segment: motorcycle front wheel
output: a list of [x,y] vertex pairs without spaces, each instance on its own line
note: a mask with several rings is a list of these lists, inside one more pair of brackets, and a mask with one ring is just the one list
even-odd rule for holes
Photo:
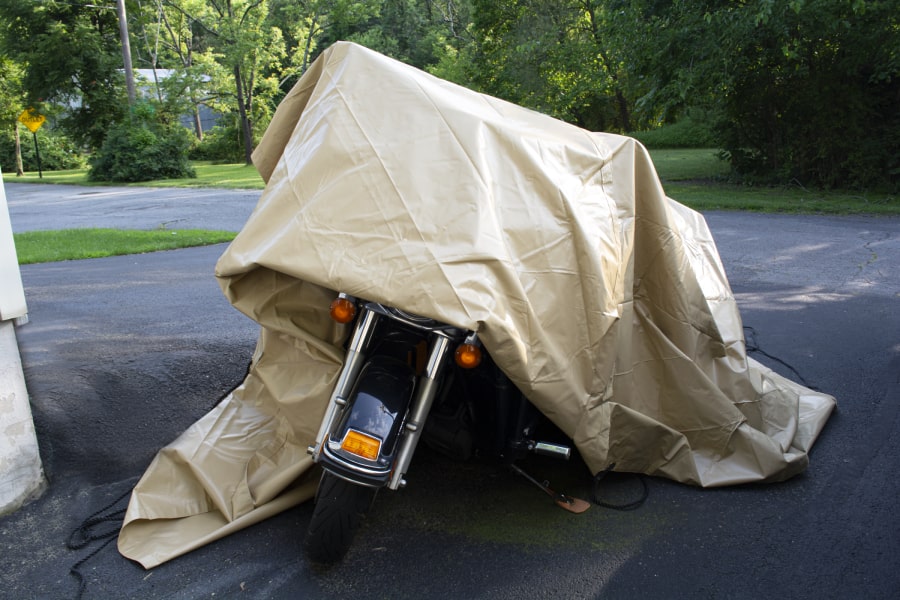
[[339,561],[346,553],[371,506],[377,491],[376,489],[351,483],[325,471],[319,485],[314,512],[307,532],[306,543],[306,552],[311,561],[322,564],[329,564]]

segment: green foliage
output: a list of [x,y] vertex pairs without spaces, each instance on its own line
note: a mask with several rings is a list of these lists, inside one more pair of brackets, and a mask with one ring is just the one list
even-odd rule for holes
[[648,44],[636,46],[634,69],[644,77],[645,91],[640,101],[667,121],[691,105],[712,108],[721,116],[716,125],[717,136],[738,177],[751,182],[795,182],[822,187],[900,187],[900,112],[896,107],[900,92],[900,16],[895,3],[882,1],[808,0],[685,3],[662,4],[651,0],[622,0],[621,5],[637,21],[648,23],[655,33],[647,36]]
[[[204,104],[226,116],[223,129],[212,133],[193,155],[214,160],[235,160],[234,144],[237,139],[245,162],[279,101],[319,52],[338,40],[351,40],[450,80],[594,130],[629,132],[653,147],[715,146],[723,149],[736,177],[746,182],[796,182],[813,186],[899,189],[900,173],[900,15],[895,0],[705,0],[701,2],[644,0],[247,0],[169,0],[128,4],[135,65],[176,70],[158,86],[147,86],[171,120]],[[124,108],[116,12],[106,5],[55,0],[0,0],[0,83],[0,114],[24,102],[51,116],[80,143],[96,149]]]
[[706,148],[715,147],[717,140],[708,120],[690,117],[685,117],[673,123],[664,125],[654,129],[628,133],[633,137],[649,148],[658,149],[691,148]]
[[[171,187],[200,188],[249,189],[261,190],[266,186],[255,167],[242,162],[227,164],[198,161],[192,163],[197,177],[148,181],[125,185],[139,185],[143,187],[167,188]],[[4,182],[37,183],[50,183],[72,185],[99,185],[88,180],[88,168],[48,172],[43,173],[43,178],[39,178],[38,172],[27,172],[21,177],[4,172],[3,176]]]
[[78,3],[59,0],[0,0],[0,44],[8,56],[25,67],[22,85],[27,94],[27,104],[41,109],[44,114],[53,111],[40,104],[53,103],[67,107],[58,122],[78,144],[97,149],[105,136],[107,126],[120,117],[124,104],[121,45],[116,12],[94,3]]
[[453,0],[438,3],[431,0],[382,0],[375,2],[360,0],[320,0],[313,3],[319,8],[328,7],[328,13],[319,19],[320,29],[311,58],[335,42],[343,40],[354,42],[421,69],[426,70],[438,64],[445,56],[448,51],[458,50],[463,41],[471,41],[467,34],[469,3],[465,0]]
[[241,130],[235,122],[229,125],[219,125],[204,133],[202,142],[194,144],[189,154],[190,159],[231,163],[239,162],[244,160],[244,154],[243,135]]
[[625,59],[632,50],[633,40],[627,38],[615,22],[618,13],[601,0],[473,0],[471,32],[475,42],[459,52],[460,58],[471,65],[467,72],[469,77],[465,84],[485,92],[546,113],[588,129],[621,132],[633,130],[640,122],[635,121],[631,76]]
[[[41,162],[41,171],[52,171],[83,168],[86,164],[86,159],[71,139],[51,129],[45,125],[36,133]],[[0,168],[7,173],[15,173],[15,143],[14,132],[10,130],[0,131]],[[34,144],[34,136],[22,126],[20,132],[20,141],[23,165],[24,170],[38,172],[38,167]]]
[[192,177],[196,175],[187,158],[192,139],[188,130],[180,125],[162,122],[158,119],[153,104],[146,102],[137,104],[126,118],[112,127],[102,147],[91,159],[90,181],[133,182],[172,178]]
[[[244,160],[249,163],[257,124],[264,126],[274,108],[275,100],[280,93],[279,78],[285,53],[284,38],[280,29],[271,22],[269,0],[231,0],[225,3],[195,0],[171,0],[166,3],[169,12],[188,15],[192,30],[198,33],[198,39],[215,61],[217,68],[210,69],[211,85],[215,90],[215,95],[203,101],[223,115],[233,111],[237,116],[244,143]],[[190,37],[190,43],[194,44],[194,37]]]
[[0,123],[7,124],[14,124],[18,116],[25,107],[25,95],[22,86],[23,69],[21,65],[0,54]]
[[[731,75],[725,103],[728,119],[720,128],[724,145],[737,172],[759,181],[797,181],[824,187],[900,186],[900,111],[896,110],[900,92],[900,20],[896,7],[884,2],[845,2],[837,0],[796,1],[784,6],[757,4],[752,20],[745,17],[744,27],[731,27],[744,45],[735,49],[735,72]],[[728,14],[716,14],[713,18],[722,21]]]

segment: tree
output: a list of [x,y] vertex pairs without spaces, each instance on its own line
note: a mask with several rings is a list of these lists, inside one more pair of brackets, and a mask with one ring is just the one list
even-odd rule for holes
[[741,19],[724,9],[709,15],[710,22],[726,25],[735,35],[728,49],[733,50],[733,61],[727,74],[724,106],[728,119],[721,131],[735,169],[748,175],[786,181],[794,178],[802,183],[830,187],[900,184],[900,76],[900,17],[895,3],[833,0],[795,0],[782,4],[750,3]]
[[237,110],[245,161],[250,165],[254,139],[254,123],[258,121],[264,126],[270,116],[272,100],[278,93],[278,76],[285,51],[281,30],[270,25],[268,0],[166,0],[165,6],[185,17],[196,36],[229,76],[228,83],[221,80],[216,72],[211,74],[219,101],[230,98],[230,108]]
[[4,56],[0,56],[0,123],[10,127],[14,133],[15,170],[18,177],[24,174],[21,149],[21,144],[17,119],[25,107],[25,95],[21,86],[22,72],[22,67]]
[[635,46],[633,67],[646,83],[644,101],[668,121],[691,106],[702,106],[718,116],[718,133],[737,176],[750,180],[788,182],[792,180],[820,186],[898,186],[900,182],[900,112],[896,108],[900,92],[900,16],[894,2],[859,0],[793,0],[782,2],[764,0],[685,2],[666,3],[655,0],[621,0],[618,7],[634,22],[647,23],[652,32],[645,44]]
[[[192,114],[195,135],[200,140],[204,139],[200,116],[200,107],[215,99],[214,91],[210,89],[211,75],[221,69],[216,62],[211,50],[202,46],[200,38],[195,33],[196,25],[183,11],[167,8],[165,0],[149,0],[146,4],[139,0],[132,30],[140,42],[134,45],[136,57],[135,63],[152,70],[153,78],[152,84],[157,100],[164,111],[175,116]],[[159,77],[158,69],[167,69],[167,77]]]
[[454,0],[438,3],[433,0],[381,0],[377,2],[356,0],[321,0],[314,4],[329,9],[316,20],[319,25],[312,58],[323,49],[338,41],[351,41],[421,69],[427,69],[438,64],[447,52],[448,40],[457,34],[451,32],[453,27],[459,27],[460,5],[466,3]]
[[624,36],[611,26],[606,2],[598,0],[509,0],[503,1],[473,0],[472,29],[475,41],[468,53],[470,84],[485,92],[547,113],[590,129],[626,131],[632,127],[632,103],[628,98],[628,78],[623,56],[627,56],[628,46],[623,44]]
[[122,60],[117,17],[114,7],[54,0],[0,0],[0,35],[5,41],[7,56],[26,67],[22,83],[27,95],[27,103],[36,107],[42,102],[56,103],[66,108],[60,123],[78,142],[98,148],[109,124],[119,118],[125,105],[122,84]]
[[271,15],[272,22],[282,31],[287,51],[286,62],[287,67],[279,82],[279,86],[282,91],[287,91],[310,64],[318,48],[319,43],[329,19],[335,0],[272,0]]

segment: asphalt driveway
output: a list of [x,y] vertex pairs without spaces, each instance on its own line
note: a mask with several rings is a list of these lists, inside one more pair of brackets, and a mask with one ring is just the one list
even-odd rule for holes
[[[307,504],[146,572],[108,546],[80,567],[86,578],[85,598],[748,598],[892,598],[900,595],[900,514],[894,507],[900,488],[896,473],[900,457],[900,218],[784,216],[718,212],[706,215],[745,319],[763,350],[793,366],[805,380],[838,398],[838,409],[812,451],[810,468],[786,483],[702,490],[658,479],[649,480],[649,498],[638,511],[618,512],[596,507],[577,517],[558,509],[542,494],[510,474],[476,463],[457,464],[424,452],[417,454],[406,490],[380,494],[371,518],[345,561],[329,571],[314,571],[303,557],[300,540],[313,510]],[[257,327],[227,304],[212,275],[213,267],[224,246],[22,267],[31,322],[17,331],[41,449],[50,485],[43,497],[0,521],[0,598],[72,598],[78,588],[68,569],[99,545],[68,551],[65,539],[87,518],[128,491],[156,453],[242,379],[254,346]],[[142,199],[114,196],[115,211],[97,196],[93,213],[108,213],[109,221],[83,213],[78,218],[103,226],[152,228],[161,216],[144,202],[167,206],[162,189]],[[169,218],[207,224],[214,217],[236,221],[216,228],[238,230],[259,193],[217,203],[183,194]],[[588,476],[582,465],[535,461],[529,468],[571,494],[587,492]],[[50,222],[23,196],[37,191],[7,184],[13,229],[22,232],[21,222]],[[611,499],[632,497],[640,490],[636,479],[623,477],[605,491]],[[781,364],[759,355],[760,360],[792,378],[798,377]],[[50,212],[63,212],[48,188]],[[202,191],[222,199],[230,193]]]

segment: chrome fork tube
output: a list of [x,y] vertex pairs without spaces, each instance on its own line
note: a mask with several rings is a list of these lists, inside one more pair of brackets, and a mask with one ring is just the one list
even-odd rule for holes
[[407,471],[435,396],[439,387],[440,377],[444,368],[451,341],[443,335],[434,334],[431,348],[425,370],[419,379],[416,395],[405,424],[406,431],[401,440],[393,472],[387,487],[394,490],[404,486],[406,482],[403,477]]
[[324,440],[331,431],[342,407],[346,404],[348,397],[365,361],[365,354],[374,330],[380,316],[367,308],[363,307],[352,338],[348,347],[343,367],[333,390],[315,440],[315,444],[307,448],[307,452],[312,455],[314,461],[318,462]]

